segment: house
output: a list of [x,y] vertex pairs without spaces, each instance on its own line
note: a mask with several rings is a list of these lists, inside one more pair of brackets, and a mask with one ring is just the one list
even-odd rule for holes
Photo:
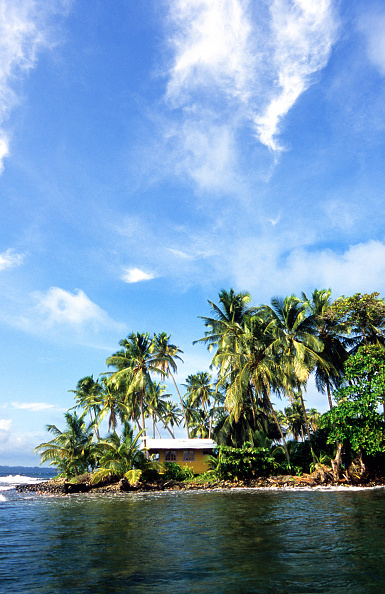
[[143,445],[148,451],[150,455],[154,455],[161,463],[168,462],[173,462],[183,466],[187,465],[192,468],[195,474],[202,473],[210,469],[209,465],[205,461],[205,457],[211,454],[217,446],[216,442],[210,439],[201,439],[197,438],[193,439],[151,439],[143,436]]

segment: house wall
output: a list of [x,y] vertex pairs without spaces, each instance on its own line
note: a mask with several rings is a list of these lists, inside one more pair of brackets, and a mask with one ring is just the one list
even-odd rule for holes
[[[204,460],[208,454],[203,454],[203,450],[194,450],[194,461],[183,461],[182,456],[183,450],[176,450],[177,458],[176,463],[183,467],[186,465],[192,468],[195,474],[199,474],[205,472],[211,467],[207,464]],[[165,462],[165,455],[167,450],[159,450],[159,462]]]

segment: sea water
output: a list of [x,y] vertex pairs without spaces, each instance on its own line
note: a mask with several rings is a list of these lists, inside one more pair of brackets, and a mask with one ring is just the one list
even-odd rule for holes
[[145,592],[210,592],[311,593],[324,592],[354,593],[385,592],[385,489],[340,489],[283,491],[239,490],[186,492],[101,494],[81,494],[66,496],[38,496],[32,493],[19,493],[11,488],[1,491],[3,499],[0,503],[0,593]]

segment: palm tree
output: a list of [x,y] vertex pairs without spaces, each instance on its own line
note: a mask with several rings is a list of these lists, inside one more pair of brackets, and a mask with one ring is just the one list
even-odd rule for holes
[[79,418],[75,411],[72,415],[69,411],[65,413],[66,428],[63,432],[54,425],[48,425],[46,430],[56,436],[51,441],[43,443],[37,446],[34,451],[40,454],[42,463],[47,461],[68,477],[74,475],[78,475],[89,470],[95,463],[95,447],[97,446],[92,444],[93,438],[93,423],[87,426],[84,421],[85,412]]
[[[211,438],[213,417],[216,398],[216,387],[212,380],[212,375],[206,372],[199,372],[195,374],[191,374],[187,377],[185,387],[188,390],[185,396],[188,407],[196,410],[202,408],[203,412],[203,416],[209,418],[209,424],[208,437]],[[212,409],[209,408],[213,399],[213,405]]]
[[177,346],[170,343],[171,336],[164,332],[154,335],[153,352],[154,362],[161,371],[161,379],[164,380],[164,377],[169,375],[172,379],[179,398],[184,418],[187,435],[189,439],[189,431],[186,414],[181,396],[173,374],[177,372],[177,367],[176,360],[184,362],[179,355],[183,353]]
[[[236,422],[245,414],[245,406],[250,406],[253,414],[255,430],[257,426],[257,407],[259,408],[258,417],[265,416],[265,420],[272,415],[282,441],[288,463],[290,466],[290,458],[282,429],[270,398],[270,390],[274,388],[279,396],[280,386],[280,369],[271,351],[272,337],[266,331],[269,321],[264,319],[263,315],[256,315],[246,318],[241,332],[237,332],[237,338],[228,340],[225,348],[218,349],[216,359],[219,365],[220,383],[226,381],[227,385],[225,405]],[[258,426],[259,431],[264,427]]]
[[315,289],[310,300],[303,292],[302,297],[307,307],[313,322],[313,329],[314,335],[323,343],[322,358],[317,359],[315,365],[315,376],[316,386],[319,392],[324,393],[326,388],[330,410],[333,406],[331,396],[331,389],[339,387],[344,374],[344,363],[348,357],[347,347],[352,344],[352,340],[347,337],[349,331],[349,327],[347,323],[342,321],[340,317],[332,310],[331,295],[331,289],[318,291],[320,290]]
[[[94,474],[91,482],[96,483],[107,477],[121,478],[125,476],[126,478],[131,479],[130,471],[141,466],[145,463],[145,457],[143,452],[140,447],[139,440],[143,432],[143,430],[138,433],[135,437],[129,423],[124,422],[122,436],[120,437],[114,432],[109,435],[105,440],[100,441],[97,445],[100,457],[99,464],[100,468]],[[140,477],[140,473],[136,473],[136,479]]]
[[301,388],[306,386],[307,381],[317,362],[322,360],[319,354],[323,350],[323,345],[320,339],[314,335],[313,318],[307,314],[307,304],[292,294],[284,299],[276,298],[271,299],[272,306],[262,306],[261,310],[268,322],[266,330],[271,336],[272,340],[270,347],[271,352],[277,359],[281,373],[281,380],[284,391],[292,400],[294,389],[298,393],[303,410],[306,430],[309,439],[312,455],[315,462],[314,453],[311,444],[311,437]]
[[108,413],[109,414],[108,423],[108,431],[111,432],[116,433],[117,422],[118,418],[123,422],[129,418],[131,411],[129,406],[125,400],[124,386],[120,383],[112,380],[108,381],[107,377],[103,377],[101,381],[102,386],[101,401],[102,405],[98,417],[98,425]]
[[87,376],[79,380],[76,387],[76,390],[69,390],[75,393],[76,403],[76,407],[81,408],[87,413],[89,414],[91,423],[95,423],[95,434],[98,440],[100,439],[98,425],[96,422],[102,406],[102,393],[103,389],[99,382],[94,380],[93,375]]
[[118,370],[110,376],[109,381],[115,381],[119,384],[122,380],[126,383],[127,389],[127,396],[133,396],[133,409],[139,400],[142,429],[145,429],[145,403],[147,395],[151,388],[152,384],[151,373],[162,373],[162,371],[156,364],[156,360],[153,355],[153,341],[148,333],[131,333],[127,338],[120,341],[121,350],[109,357],[106,361],[107,366],[113,366]]

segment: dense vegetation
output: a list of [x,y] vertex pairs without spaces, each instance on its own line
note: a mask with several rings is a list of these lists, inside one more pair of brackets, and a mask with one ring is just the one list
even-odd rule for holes
[[[94,470],[95,481],[110,477],[138,480],[142,471],[149,476],[158,470],[140,450],[138,438],[145,432],[160,436],[159,427],[166,429],[173,438],[175,426],[184,425],[188,437],[211,437],[218,443],[218,451],[211,460],[212,472],[219,478],[242,477],[332,469],[335,481],[349,473],[361,477],[368,471],[381,473],[385,440],[385,303],[377,293],[332,299],[330,290],[315,290],[311,296],[273,298],[270,305],[253,307],[249,293],[236,293],[232,290],[219,292],[219,304],[209,301],[210,314],[201,318],[205,328],[204,336],[196,341],[205,344],[212,354],[211,373],[201,371],[188,376],[183,386],[183,397],[174,376],[183,354],[167,334],[132,333],[120,342],[120,349],[105,360],[108,370],[97,379],[89,376],[80,379],[74,391],[76,411],[65,414],[66,428],[62,431],[52,425],[47,428],[56,437],[36,447],[43,461],[50,461],[64,476],[72,476]],[[324,394],[329,411],[323,415],[305,406],[306,387],[312,374],[320,394]],[[178,399],[177,405],[163,384],[166,378],[172,380]],[[99,433],[100,422],[106,417],[109,435],[102,440]],[[166,471],[188,478],[189,472],[172,465]],[[283,411],[276,410],[275,401],[283,398],[287,401]]]

